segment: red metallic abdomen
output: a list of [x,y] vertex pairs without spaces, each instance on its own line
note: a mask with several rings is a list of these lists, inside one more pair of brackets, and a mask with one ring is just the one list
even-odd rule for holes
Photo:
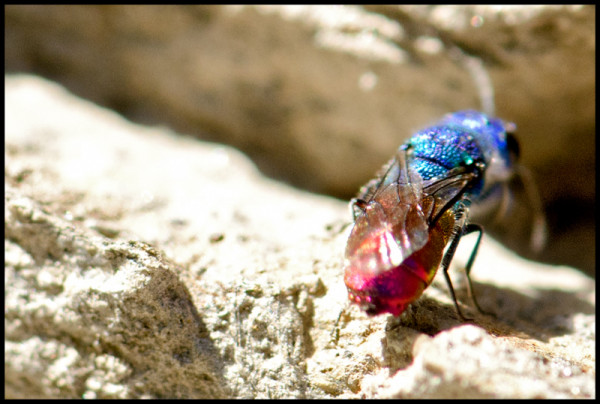
[[399,266],[380,271],[374,275],[370,275],[362,271],[357,270],[350,265],[346,268],[344,280],[348,289],[349,299],[360,306],[370,315],[375,315],[387,312],[397,316],[401,314],[409,304],[419,298],[426,287],[430,285],[443,257],[444,249],[450,238],[454,222],[454,216],[449,210],[440,219],[434,228],[430,230],[428,242],[423,247],[406,258]]

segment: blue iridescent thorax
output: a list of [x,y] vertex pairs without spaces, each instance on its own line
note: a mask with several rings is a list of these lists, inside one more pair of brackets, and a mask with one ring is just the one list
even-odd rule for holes
[[500,120],[476,111],[460,111],[446,116],[436,125],[417,132],[403,147],[411,146],[411,157],[410,166],[418,172],[425,181],[446,175],[449,170],[462,166],[467,166],[477,162],[482,162],[486,172],[481,178],[480,182],[469,192],[476,196],[484,186],[490,186],[496,182],[505,180],[511,173],[509,153],[506,137],[506,124]]

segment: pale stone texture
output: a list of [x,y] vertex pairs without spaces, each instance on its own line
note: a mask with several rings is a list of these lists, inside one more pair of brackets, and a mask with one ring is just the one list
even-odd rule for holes
[[[6,398],[369,398],[373,397],[488,398],[590,398],[595,396],[595,282],[572,268],[547,266],[526,261],[485,237],[472,274],[481,306],[497,314],[498,319],[475,313],[465,294],[458,267],[451,272],[466,314],[476,317],[475,324],[463,324],[457,318],[442,276],[398,319],[388,316],[368,318],[355,307],[343,311],[336,333],[335,322],[348,301],[342,279],[342,259],[350,215],[345,202],[303,192],[263,178],[245,156],[225,146],[201,142],[163,129],[135,125],[112,112],[72,96],[60,86],[32,76],[6,76],[5,227],[5,389]],[[464,265],[471,241],[465,239],[454,266]]]
[[[483,108],[478,96],[481,87],[468,66],[483,64],[495,91],[497,116],[517,123],[523,163],[534,171],[549,220],[550,232],[548,247],[538,258],[547,262],[568,264],[593,273],[595,266],[595,89],[595,6],[178,6],[32,6],[12,5],[5,7],[5,65],[8,72],[29,71],[57,80],[78,94],[116,110],[136,121],[165,124],[179,132],[232,145],[250,156],[263,173],[311,190],[347,199],[391,156],[398,145],[416,130],[450,112],[466,108]],[[528,257],[529,212],[520,201],[503,221],[485,226],[505,244]]]

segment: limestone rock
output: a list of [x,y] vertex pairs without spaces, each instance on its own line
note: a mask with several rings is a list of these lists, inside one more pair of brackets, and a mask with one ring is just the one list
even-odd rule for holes
[[[475,317],[475,324],[461,324],[441,278],[400,318],[385,316],[369,318],[355,308],[348,309],[342,277],[342,257],[348,229],[341,230],[350,217],[345,202],[305,193],[262,177],[245,156],[225,146],[201,142],[158,127],[151,128],[132,124],[116,114],[75,97],[59,86],[32,76],[6,76],[5,229],[5,392],[7,398],[330,398],[410,397],[587,398],[595,396],[595,282],[572,268],[547,266],[522,260],[486,236],[474,267],[473,277],[480,304],[497,315],[496,319],[472,311],[457,270],[451,272],[466,313]],[[469,249],[461,244],[454,268],[464,265]]]

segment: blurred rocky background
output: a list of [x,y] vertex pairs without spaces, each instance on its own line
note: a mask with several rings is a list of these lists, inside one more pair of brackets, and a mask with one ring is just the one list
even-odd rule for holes
[[[533,171],[550,227],[547,248],[534,258],[545,262],[571,265],[594,275],[595,258],[595,6],[17,6],[5,6],[5,72],[32,72],[59,82],[77,94],[112,109],[139,123],[163,125],[193,136],[234,146],[249,156],[264,174],[307,190],[348,200],[367,181],[409,135],[447,113],[466,108],[482,109],[481,86],[472,67],[473,62],[489,74],[495,92],[496,116],[517,123],[523,164]],[[485,223],[487,230],[514,251],[532,258],[527,241],[531,227],[531,211],[517,190],[512,212],[498,223]]]

